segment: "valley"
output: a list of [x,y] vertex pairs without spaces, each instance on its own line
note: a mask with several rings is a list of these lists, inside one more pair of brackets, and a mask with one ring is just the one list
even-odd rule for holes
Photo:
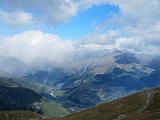
[[28,120],[32,119],[37,120],[81,120],[147,120],[156,120],[160,119],[160,106],[159,102],[160,98],[160,88],[156,88],[154,89],[146,90],[142,92],[134,94],[131,95],[123,98],[97,105],[98,106],[88,109],[87,109],[77,113],[74,113],[70,115],[63,117],[59,118],[55,117],[53,118],[49,118],[43,117],[37,114],[31,112],[21,111],[4,112],[0,112],[0,116],[1,120],[11,120],[9,119],[16,120],[22,120],[20,119]]
[[[0,79],[1,91],[6,97],[4,98],[3,94],[1,94],[2,100],[13,99],[15,107],[11,108],[4,107],[5,109],[1,108],[1,110],[9,111],[14,110],[29,110],[40,114],[47,117],[62,117],[70,114],[74,112],[78,112],[86,109],[94,107],[98,104],[115,100],[146,89],[158,87],[160,84],[160,73],[159,69],[155,65],[160,63],[158,57],[154,58],[149,62],[145,64],[141,64],[136,54],[131,53],[127,52],[115,51],[109,52],[103,54],[98,57],[93,56],[89,56],[85,59],[84,59],[79,63],[81,67],[76,69],[73,67],[69,69],[64,68],[44,67],[36,69],[31,69],[26,72],[27,67],[24,71],[20,71],[24,74],[19,74],[19,75],[7,72],[1,69]],[[20,98],[26,91],[32,91],[35,94],[32,95],[28,94],[27,98],[25,100],[35,98],[38,99],[24,106],[23,99]],[[16,102],[16,98],[10,96],[14,93],[20,100]],[[6,102],[7,106],[11,106],[10,102]],[[89,61],[90,57],[95,59]],[[9,92],[7,97],[6,90]],[[10,93],[14,91],[18,91],[19,92]],[[101,63],[99,63],[99,59],[101,59]],[[38,97],[34,96],[36,93]]]
[[160,120],[160,0],[0,0],[0,120]]

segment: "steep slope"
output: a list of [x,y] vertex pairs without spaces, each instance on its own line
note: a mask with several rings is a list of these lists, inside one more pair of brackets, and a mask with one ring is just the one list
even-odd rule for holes
[[39,103],[40,102],[42,97],[37,93],[30,89],[22,87],[22,86],[19,82],[18,84],[18,79],[16,82],[16,79],[12,77],[8,74],[3,72],[3,75],[1,71],[0,82],[0,110],[8,111],[13,110],[28,110],[33,111],[40,112],[40,109],[36,107],[35,103]]
[[40,110],[34,106],[35,103],[39,103],[41,98],[41,96],[33,91],[29,89],[20,87],[10,87],[0,86],[0,94],[1,92],[0,99],[0,110],[28,110],[40,112]]
[[[70,115],[63,118],[59,118],[58,120],[156,120],[160,119],[160,102],[159,104],[160,98],[160,89],[156,89],[152,90],[148,90],[140,93],[134,94],[124,98],[112,101],[113,102],[106,103],[99,105],[94,108],[86,110],[76,113]],[[51,120],[53,119],[49,119],[47,120]]]
[[4,111],[21,110],[26,110],[31,111],[42,114],[42,115],[50,117],[56,116],[57,117],[64,116],[70,113],[70,111],[64,107],[64,105],[59,101],[54,100],[53,97],[47,94],[42,93],[40,89],[45,89],[38,86],[40,85],[36,85],[30,81],[30,82],[22,80],[18,78],[13,77],[9,74],[1,71],[0,74],[0,111]]

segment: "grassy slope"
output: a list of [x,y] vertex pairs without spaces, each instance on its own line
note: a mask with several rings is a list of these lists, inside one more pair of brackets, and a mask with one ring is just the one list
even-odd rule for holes
[[[85,110],[81,112],[73,114],[70,115],[60,119],[58,120],[156,120],[160,119],[160,89],[156,89],[152,91],[145,91],[141,93],[135,94],[124,98],[107,103],[99,105],[96,107],[91,109]],[[52,120],[51,118],[50,120]]]
[[41,106],[43,113],[43,115],[49,117],[54,117],[52,116],[57,117],[62,117],[69,114],[70,112],[66,109],[63,107],[64,106],[59,103],[52,101],[51,101],[47,99],[42,99],[42,100],[41,104],[42,102]]
[[[61,118],[48,118],[44,120],[159,120],[160,118],[160,89],[153,89],[155,90],[150,90],[135,94],[121,99],[99,105],[94,108],[82,111],[82,112],[72,114],[68,116]],[[0,120],[41,120],[42,118],[38,115],[34,113],[28,112],[23,112],[19,111],[21,112],[0,112]],[[55,108],[55,112],[57,110],[56,106]],[[49,107],[51,105],[47,103]]]
[[10,111],[6,112],[8,111],[4,112],[0,111],[0,120],[41,120],[41,116],[35,113],[27,111],[12,111],[8,112]]

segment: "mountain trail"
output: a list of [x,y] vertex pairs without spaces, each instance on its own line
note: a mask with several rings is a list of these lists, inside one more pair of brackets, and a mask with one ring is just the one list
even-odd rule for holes
[[138,111],[138,112],[142,112],[146,109],[147,109],[150,104],[152,101],[154,97],[155,93],[155,91],[150,91],[145,94],[147,94],[144,98],[144,106],[139,110]]

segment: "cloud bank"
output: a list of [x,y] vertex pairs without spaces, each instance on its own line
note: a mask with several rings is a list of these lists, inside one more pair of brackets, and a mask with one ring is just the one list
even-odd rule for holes
[[[112,17],[113,18],[108,19],[103,23],[97,26],[95,33],[91,33],[90,35],[86,35],[83,39],[78,41],[72,40],[65,40],[60,37],[56,35],[46,33],[39,31],[29,31],[8,37],[1,37],[0,44],[0,55],[3,56],[3,55],[14,56],[26,62],[43,61],[53,62],[59,64],[64,63],[68,61],[72,61],[77,52],[81,51],[82,52],[104,50],[111,49],[128,50],[134,52],[153,54],[159,55],[160,47],[160,0],[154,0],[150,1],[146,0],[137,0],[139,1],[131,0],[87,0],[83,1],[77,0],[24,0],[26,1],[18,0],[14,0],[11,3],[10,0],[1,0],[0,4],[8,7],[0,11],[0,19],[6,20],[10,24],[16,25],[29,24],[35,22],[43,22],[49,24],[56,25],[67,20],[71,17],[75,15],[82,9],[89,9],[92,5],[111,4],[119,7],[120,12]],[[112,29],[108,29],[108,25],[113,25],[119,27]],[[12,22],[13,16],[18,16]]]
[[43,63],[44,62],[60,63],[66,62],[66,60],[70,60],[71,56],[73,55],[75,50],[73,41],[67,40],[61,40],[58,36],[41,32],[42,31],[29,31],[20,34],[9,37],[5,37],[1,38],[0,45],[0,55],[3,56],[7,55],[8,56],[12,56],[18,58],[23,61],[28,63],[37,62]]
[[[78,53],[85,55],[85,54],[92,53],[98,53],[98,51],[113,50],[117,49],[120,50],[127,50],[133,52],[159,55],[159,49],[160,51],[159,45],[160,45],[159,41],[153,41],[152,43],[146,42],[143,38],[125,37],[116,36],[115,33],[98,36],[98,34],[95,38],[91,37],[80,41],[70,40],[66,40],[61,38],[56,35],[46,33],[39,31],[28,31],[13,36],[7,37],[0,37],[0,56],[10,56],[15,57],[29,64],[35,63],[40,64],[48,64],[50,63],[54,65],[71,64],[76,58],[75,58]],[[108,36],[110,38],[106,41],[105,41]],[[93,43],[94,38],[95,39],[95,40]],[[111,40],[112,38],[114,42]]]
[[[8,17],[10,17],[15,13],[18,11],[23,11],[23,13],[24,17],[21,13],[19,16],[22,16],[17,18],[13,21],[13,26],[15,22],[17,23],[23,19],[24,23],[29,22],[31,22],[31,19],[35,19],[37,22],[48,23],[46,24],[56,25],[62,22],[67,21],[70,17],[75,15],[77,11],[77,7],[72,1],[68,0],[11,0],[13,1],[7,0],[1,0],[0,3],[1,6],[6,6],[3,8],[3,12],[1,9],[1,13],[6,14],[2,16],[7,16],[7,17],[2,17],[2,18],[7,20],[7,21],[5,21],[11,24],[12,26],[12,22],[10,21],[8,22],[8,21]],[[13,12],[14,10],[14,13]]]

